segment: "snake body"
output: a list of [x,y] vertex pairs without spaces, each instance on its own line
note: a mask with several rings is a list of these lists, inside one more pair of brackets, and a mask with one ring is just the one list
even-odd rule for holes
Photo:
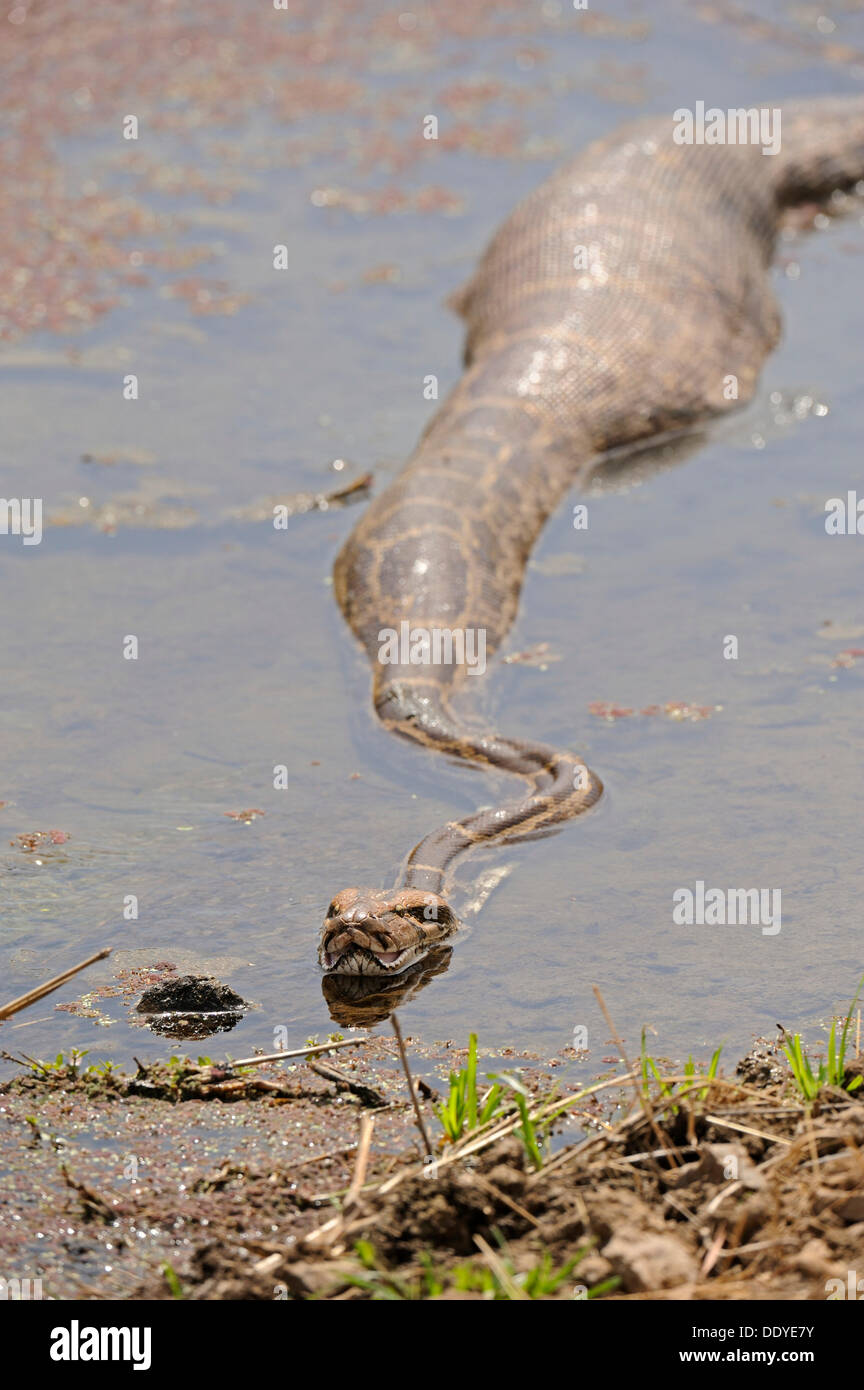
[[542,833],[596,804],[602,785],[573,753],[475,728],[454,711],[456,692],[472,685],[466,662],[381,662],[382,634],[407,620],[412,630],[484,632],[489,656],[500,646],[516,614],[524,570],[539,531],[562,497],[608,451],[692,426],[749,400],[762,364],[778,340],[780,321],[768,273],[783,208],[825,196],[864,177],[864,98],[828,98],[782,106],[781,151],[771,156],[755,144],[678,145],[670,118],[642,120],[592,145],[528,197],[499,229],[456,304],[467,324],[464,375],[432,419],[401,473],[370,505],[340,551],[334,569],[335,592],[346,619],[373,662],[375,710],[386,727],[427,747],[521,777],[530,785],[524,799],[451,822],[427,835],[410,854],[401,881],[389,892],[353,887],[334,896],[321,932],[320,959],[326,973],[377,976],[400,973],[453,933],[459,925],[446,900],[449,874],[456,859],[476,847]]

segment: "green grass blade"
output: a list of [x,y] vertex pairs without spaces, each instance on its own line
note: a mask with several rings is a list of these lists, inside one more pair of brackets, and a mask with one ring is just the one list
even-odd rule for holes
[[476,1033],[471,1033],[469,1039],[469,1051],[466,1081],[466,1088],[469,1130],[477,1127],[477,1093],[476,1084],[477,1062],[477,1037]]

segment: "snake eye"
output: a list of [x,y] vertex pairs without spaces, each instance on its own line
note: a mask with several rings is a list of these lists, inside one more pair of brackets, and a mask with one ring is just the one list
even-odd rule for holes
[[325,917],[329,918],[336,915],[338,910],[335,901],[331,902],[326,911]]

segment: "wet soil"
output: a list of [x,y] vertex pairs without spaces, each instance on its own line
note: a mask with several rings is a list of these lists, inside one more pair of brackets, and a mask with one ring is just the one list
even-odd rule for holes
[[[435,1107],[440,1080],[421,1080],[418,1099],[434,1152],[426,1160],[392,1040],[380,1039],[318,1059],[246,1068],[182,1062],[141,1067],[136,1075],[28,1071],[0,1088],[0,1148],[10,1174],[0,1244],[4,1260],[43,1280],[45,1298],[214,1300],[456,1298],[824,1300],[845,1284],[864,1247],[864,1102],[854,1093],[825,1087],[810,1111],[793,1094],[775,1047],[762,1044],[731,1077],[700,1085],[678,1100],[637,1100],[627,1085],[602,1106],[591,1096],[579,1112],[579,1139],[552,1148],[537,1169],[510,1118],[454,1145],[441,1143]],[[553,1072],[532,1063],[521,1072],[533,1101],[549,1092]],[[462,1061],[459,1052],[415,1050],[417,1072]],[[368,1166],[357,1188],[358,1137],[375,1116]],[[846,1085],[863,1069],[860,1060],[847,1070]]]

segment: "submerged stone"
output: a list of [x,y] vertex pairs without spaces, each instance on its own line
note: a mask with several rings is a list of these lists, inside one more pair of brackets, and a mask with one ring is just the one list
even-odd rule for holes
[[248,1005],[234,990],[212,977],[187,974],[168,978],[145,989],[136,1007],[137,1012],[142,1013],[149,1028],[160,1035],[178,1039],[201,1039],[232,1028],[241,1020]]
[[152,1014],[171,1012],[233,1012],[246,1007],[246,1001],[228,986],[211,977],[186,974],[164,980],[145,989],[136,1007],[138,1012]]

